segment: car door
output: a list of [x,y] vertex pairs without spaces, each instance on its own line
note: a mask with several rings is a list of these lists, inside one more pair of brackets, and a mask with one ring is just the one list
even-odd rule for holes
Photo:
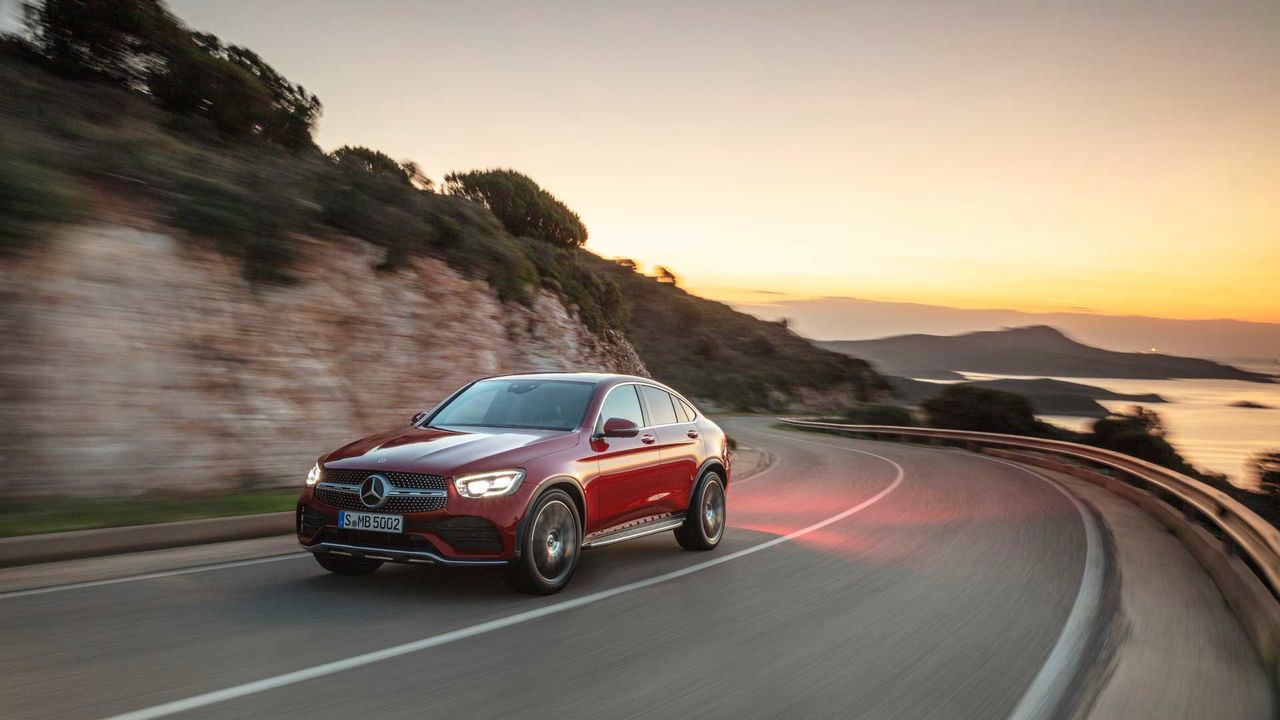
[[[596,422],[591,445],[598,462],[598,476],[586,485],[589,524],[586,529],[588,534],[601,531],[654,514],[654,489],[660,485],[660,453],[655,436],[645,427],[647,423],[635,384],[628,383],[612,388],[603,402]],[[614,417],[632,420],[640,430],[635,438],[606,438],[599,436],[605,421]]]
[[701,456],[701,443],[697,429],[678,398],[655,386],[640,385],[640,394],[645,403],[650,426],[647,430],[654,435],[660,453],[658,478],[653,497],[661,513],[678,513],[687,509]]

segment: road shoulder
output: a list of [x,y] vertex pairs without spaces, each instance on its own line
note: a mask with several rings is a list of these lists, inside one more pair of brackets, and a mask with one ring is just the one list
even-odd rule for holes
[[1108,673],[1100,678],[1093,694],[1093,702],[1078,715],[1089,720],[1134,720],[1142,718],[1215,718],[1219,720],[1271,717],[1275,703],[1259,657],[1214,582],[1176,537],[1137,506],[1091,483],[1049,470],[1041,470],[1094,507],[1110,527],[1121,577],[1119,621],[1113,631],[1113,652]]

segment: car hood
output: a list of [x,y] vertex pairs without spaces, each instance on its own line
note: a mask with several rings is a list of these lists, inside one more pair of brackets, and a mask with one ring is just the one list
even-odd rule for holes
[[337,469],[348,468],[447,475],[516,466],[553,451],[572,446],[576,441],[576,432],[512,429],[495,429],[477,428],[466,431],[415,427],[396,430],[367,437],[335,450],[323,459],[324,466]]

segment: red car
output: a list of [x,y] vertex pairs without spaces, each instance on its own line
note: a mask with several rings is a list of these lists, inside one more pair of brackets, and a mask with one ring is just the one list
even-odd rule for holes
[[686,399],[664,385],[645,378],[604,374],[539,373],[482,379],[462,387],[430,412],[416,414],[409,427],[364,438],[321,457],[309,474],[297,508],[297,538],[325,569],[340,574],[366,574],[387,562],[502,566],[515,588],[545,595],[562,589],[572,576],[581,550],[672,530],[679,544],[690,551],[716,548],[724,532],[730,464],[725,434]]

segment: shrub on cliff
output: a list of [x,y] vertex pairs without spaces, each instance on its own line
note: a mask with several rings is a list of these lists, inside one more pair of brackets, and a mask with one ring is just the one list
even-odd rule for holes
[[64,221],[75,213],[75,192],[61,175],[32,160],[24,151],[6,144],[0,146],[0,252],[11,252],[36,237],[42,224]]
[[206,117],[222,133],[238,136],[255,135],[293,149],[314,148],[311,133],[322,109],[318,97],[288,80],[248,48],[223,44],[214,34],[191,32],[157,0],[45,0],[24,4],[32,48],[48,59],[52,67],[71,77],[105,80],[130,89],[143,89],[166,109],[174,113]]
[[449,174],[445,178],[444,192],[484,204],[499,219],[510,234],[546,241],[555,245],[578,247],[584,244],[588,236],[587,229],[577,214],[527,176],[513,170],[484,170]]

